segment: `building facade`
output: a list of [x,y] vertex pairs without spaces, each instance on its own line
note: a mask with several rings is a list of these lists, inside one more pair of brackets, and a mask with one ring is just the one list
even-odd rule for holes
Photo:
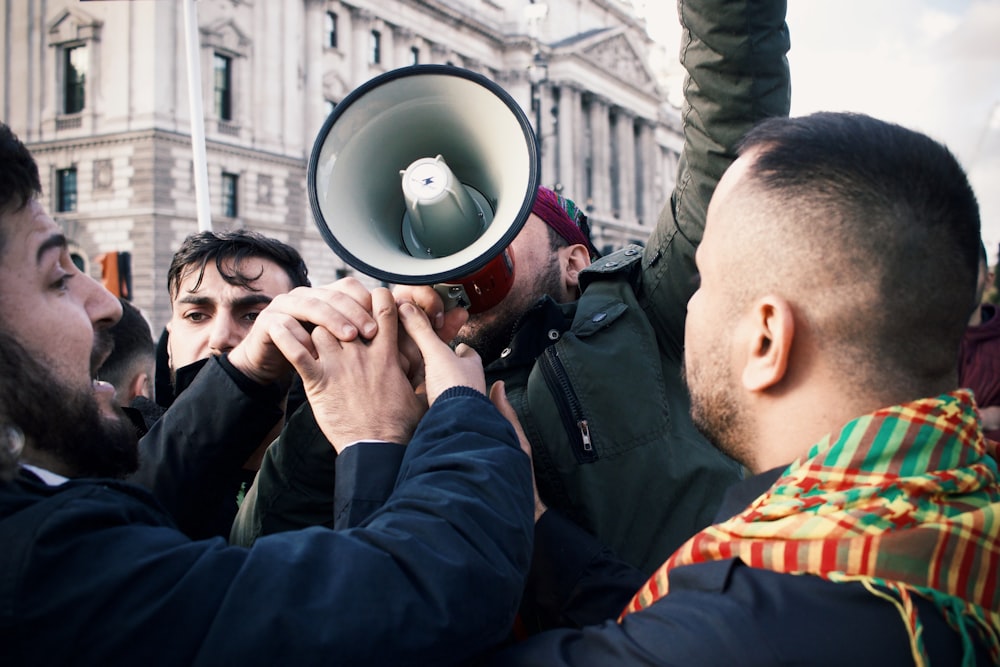
[[172,254],[185,236],[199,229],[185,28],[188,17],[196,24],[211,225],[216,230],[246,227],[287,242],[301,250],[316,285],[353,273],[324,243],[311,217],[306,180],[307,161],[321,126],[335,105],[358,85],[386,71],[415,64],[448,64],[473,70],[500,84],[524,110],[535,130],[541,151],[541,182],[575,200],[589,212],[597,247],[605,251],[645,238],[671,191],[681,141],[679,117],[649,66],[650,40],[628,3],[618,0],[551,0],[547,5],[521,0],[197,0],[0,0],[0,32],[3,36],[1,108],[3,119],[33,151],[42,172],[45,205],[76,245],[81,264],[97,277],[101,253],[130,253],[131,297],[158,330],[170,315],[165,275]]

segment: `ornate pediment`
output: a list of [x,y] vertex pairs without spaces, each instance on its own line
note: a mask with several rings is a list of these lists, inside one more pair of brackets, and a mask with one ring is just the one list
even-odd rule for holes
[[641,89],[654,89],[656,84],[643,58],[632,45],[623,31],[581,49],[580,55],[583,59],[591,61],[600,68],[622,81]]
[[250,39],[246,33],[240,29],[234,20],[230,18],[220,20],[201,28],[203,46],[224,50],[234,54],[245,55],[251,43]]
[[48,45],[54,45],[77,41],[99,41],[103,22],[91,15],[75,7],[59,10],[48,23]]

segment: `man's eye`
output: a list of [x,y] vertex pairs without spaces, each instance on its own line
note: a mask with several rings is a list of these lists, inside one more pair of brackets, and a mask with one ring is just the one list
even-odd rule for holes
[[244,314],[244,318],[251,322],[255,322],[261,312],[255,311]]
[[192,322],[201,322],[207,320],[207,315],[203,313],[199,312],[192,312],[185,315],[186,319]]
[[51,288],[59,290],[64,291],[68,288],[68,284],[69,280],[73,277],[72,274],[63,274],[56,280],[51,284]]

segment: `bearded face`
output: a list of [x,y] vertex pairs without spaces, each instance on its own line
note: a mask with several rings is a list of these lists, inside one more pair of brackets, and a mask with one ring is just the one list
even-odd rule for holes
[[[559,263],[550,259],[539,267],[530,280],[517,280],[510,293],[496,306],[486,311],[472,315],[455,337],[453,344],[465,343],[474,349],[486,365],[499,358],[502,351],[509,345],[516,326],[521,317],[545,295],[559,295],[562,289],[562,275]],[[515,264],[515,271],[529,272],[529,266]]]
[[[34,358],[10,335],[0,332],[0,425],[11,443],[23,442],[25,459],[30,461],[34,452],[59,461],[74,477],[101,477],[122,478],[138,468],[137,436],[133,426],[122,412],[109,413],[102,410],[92,392],[69,387]],[[15,456],[8,446],[8,453],[3,454],[9,468]]]
[[739,402],[737,393],[738,379],[734,377],[724,354],[720,349],[705,356],[688,353],[684,369],[684,378],[690,392],[692,421],[701,433],[722,452],[735,460],[745,464],[748,460],[749,448],[748,417],[745,407]]

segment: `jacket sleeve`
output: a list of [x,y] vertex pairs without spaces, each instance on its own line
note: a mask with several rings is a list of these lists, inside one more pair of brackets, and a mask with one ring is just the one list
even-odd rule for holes
[[676,352],[682,350],[686,302],[694,291],[694,252],[702,237],[708,205],[717,183],[735,157],[734,146],[749,129],[766,117],[787,116],[790,108],[790,77],[786,55],[791,43],[785,22],[786,0],[679,0],[678,8],[682,29],[680,60],[686,71],[682,117],[684,140],[675,189],[647,243],[643,259],[642,305],[655,325],[661,345]]
[[388,501],[360,528],[341,531],[311,528],[260,538],[251,549],[228,546],[220,539],[192,542],[154,518],[161,515],[148,504],[127,501],[104,485],[89,484],[89,496],[74,499],[39,525],[34,520],[28,528],[36,540],[17,559],[19,576],[16,620],[19,650],[36,652],[44,641],[46,659],[84,664],[151,664],[440,665],[461,664],[507,637],[521,596],[532,547],[533,501],[530,465],[510,424],[479,393],[458,387],[442,395],[429,410],[406,449],[395,489]]
[[194,380],[140,441],[140,468],[128,480],[148,489],[173,516],[181,530],[195,539],[220,534],[217,522],[227,507],[229,512],[227,521],[231,521],[236,509],[236,495],[244,478],[242,465],[283,415],[279,404],[284,394],[277,385],[261,386],[244,377],[224,359],[216,357],[209,361]]

